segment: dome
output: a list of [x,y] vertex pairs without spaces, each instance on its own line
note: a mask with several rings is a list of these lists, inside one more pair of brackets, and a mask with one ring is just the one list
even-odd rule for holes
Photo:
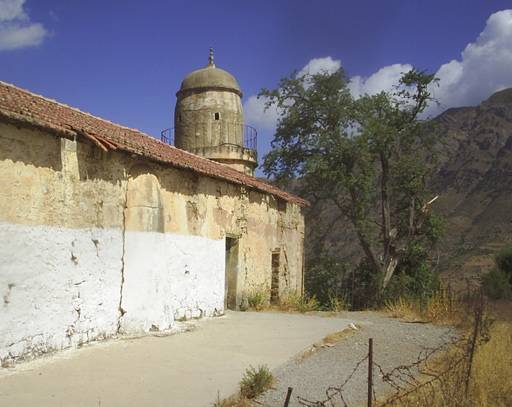
[[209,64],[204,68],[194,71],[185,77],[185,78],[182,82],[179,93],[187,90],[215,88],[229,90],[234,92],[241,96],[243,95],[235,77],[223,69],[217,68],[213,62],[213,54],[211,51],[210,56]]

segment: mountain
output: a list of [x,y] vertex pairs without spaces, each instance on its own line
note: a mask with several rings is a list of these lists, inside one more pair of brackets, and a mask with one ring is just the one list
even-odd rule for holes
[[454,276],[473,276],[488,270],[493,265],[492,256],[500,247],[512,242],[512,89],[507,89],[496,93],[476,107],[450,108],[435,119],[439,125],[441,133],[441,167],[433,182],[434,190],[441,196],[435,206],[447,220],[446,235],[442,243],[441,260],[442,269]]
[[[439,145],[440,168],[433,180],[434,194],[440,194],[433,208],[444,216],[446,221],[446,234],[438,247],[440,268],[446,276],[459,283],[489,270],[493,265],[493,254],[506,244],[512,243],[512,89],[507,89],[496,93],[476,107],[450,108],[434,119],[442,136]],[[313,259],[322,246],[331,253],[354,262],[362,255],[350,223],[342,218],[337,218],[337,212],[330,204],[313,204],[307,215],[306,256]]]

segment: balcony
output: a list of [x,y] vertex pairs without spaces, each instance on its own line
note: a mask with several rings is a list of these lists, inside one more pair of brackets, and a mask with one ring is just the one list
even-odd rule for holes
[[[257,131],[254,127],[247,125],[241,125],[243,134],[243,148],[255,151],[257,151]],[[166,144],[175,145],[174,128],[168,128],[161,131],[160,140]],[[208,146],[204,146],[196,147],[196,149],[214,147],[227,146],[231,145],[236,146],[238,145],[236,144],[225,142],[221,143],[215,143]],[[198,128],[205,128],[200,125],[198,124]]]

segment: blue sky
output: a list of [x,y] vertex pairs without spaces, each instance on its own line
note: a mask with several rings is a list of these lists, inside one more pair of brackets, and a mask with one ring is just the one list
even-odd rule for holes
[[214,46],[216,63],[236,76],[243,90],[247,121],[260,129],[260,154],[268,150],[276,112],[262,113],[260,104],[254,97],[262,87],[274,87],[279,79],[295,69],[313,71],[320,69],[330,70],[342,65],[353,79],[353,94],[370,93],[387,88],[409,65],[439,73],[443,82],[439,95],[443,107],[477,103],[496,90],[512,85],[512,11],[502,11],[512,7],[512,2],[496,0],[424,1],[403,0],[371,1],[276,0],[264,1],[217,0],[157,1],[0,0],[0,79],[119,123],[156,135],[164,128],[171,126],[176,91],[186,73],[206,65],[209,47]]

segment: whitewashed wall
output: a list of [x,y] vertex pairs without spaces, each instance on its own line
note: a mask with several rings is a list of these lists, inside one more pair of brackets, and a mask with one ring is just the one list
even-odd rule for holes
[[[56,227],[0,224],[0,361],[32,356],[115,335],[119,328],[126,333],[171,328],[175,319],[203,316],[223,312],[225,241],[201,237],[148,232],[126,232],[123,239],[122,229],[68,229]],[[124,314],[121,318],[120,304]]]
[[110,336],[116,333],[118,321],[122,262],[122,230],[104,229],[71,229],[43,226],[13,225],[0,223],[0,292],[2,299],[0,306],[0,359],[34,355],[79,344],[91,340]]
[[170,328],[175,319],[208,316],[223,312],[224,303],[225,259],[225,239],[216,240],[198,236],[148,232],[126,232],[125,260],[122,306],[125,313],[121,320],[121,328],[126,332],[148,331],[152,328],[162,330]]

